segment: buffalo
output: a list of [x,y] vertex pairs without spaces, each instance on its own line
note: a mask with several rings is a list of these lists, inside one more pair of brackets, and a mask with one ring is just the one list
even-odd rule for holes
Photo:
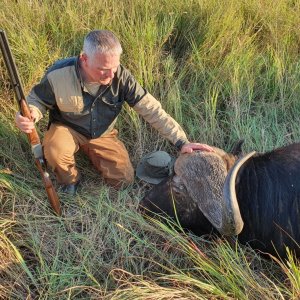
[[254,151],[245,155],[241,155],[241,142],[230,154],[218,148],[213,152],[196,151],[190,154],[182,154],[177,158],[174,168],[174,174],[152,188],[141,201],[140,206],[145,213],[150,214],[163,212],[171,217],[177,218],[183,227],[190,230],[199,235],[215,232],[224,236],[236,236],[241,243],[248,244],[255,249],[270,254],[283,257],[287,255],[286,246],[299,258],[300,256],[300,143],[294,143],[266,153],[258,153]]

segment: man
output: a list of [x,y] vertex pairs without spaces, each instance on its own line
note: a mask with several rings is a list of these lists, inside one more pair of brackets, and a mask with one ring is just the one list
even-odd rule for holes
[[43,143],[44,154],[48,164],[56,175],[57,181],[62,187],[62,192],[74,195],[81,177],[76,167],[74,155],[79,149],[86,153],[95,167],[102,175],[106,183],[117,188],[132,183],[134,178],[134,171],[124,144],[117,137],[117,131],[114,127],[118,115],[125,101],[164,137],[174,144],[183,153],[191,152],[195,149],[213,151],[208,145],[196,143],[190,143],[178,123],[163,110],[160,103],[142,87],[138,83],[126,68],[120,64],[120,59],[122,48],[119,41],[112,32],[105,30],[93,30],[85,38],[82,53],[77,57],[68,58],[57,61],[49,68],[40,82],[33,87],[27,99],[34,122],[16,113],[16,124],[23,132],[28,133],[34,128],[34,123],[41,119],[44,113],[49,109],[49,128],[45,135]]

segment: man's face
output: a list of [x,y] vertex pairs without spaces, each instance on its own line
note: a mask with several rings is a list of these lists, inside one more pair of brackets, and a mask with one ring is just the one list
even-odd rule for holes
[[82,54],[81,56],[82,68],[83,66],[85,80],[91,83],[98,83],[102,85],[106,85],[110,83],[114,76],[120,63],[120,55],[104,54],[97,53],[92,56],[87,56],[86,54]]

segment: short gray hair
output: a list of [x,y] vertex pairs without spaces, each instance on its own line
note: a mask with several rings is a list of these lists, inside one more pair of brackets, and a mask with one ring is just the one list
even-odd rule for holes
[[96,53],[108,54],[115,55],[121,55],[122,53],[122,48],[120,42],[116,36],[115,37],[114,33],[108,30],[93,30],[87,34],[84,40],[83,48],[83,52],[90,56],[92,56]]

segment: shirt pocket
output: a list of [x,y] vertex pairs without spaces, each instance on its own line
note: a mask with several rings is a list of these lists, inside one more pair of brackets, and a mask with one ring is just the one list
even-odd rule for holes
[[65,112],[76,113],[80,113],[82,112],[84,108],[84,104],[83,99],[81,96],[70,96],[68,97],[58,97],[56,100],[57,105],[60,111]]

